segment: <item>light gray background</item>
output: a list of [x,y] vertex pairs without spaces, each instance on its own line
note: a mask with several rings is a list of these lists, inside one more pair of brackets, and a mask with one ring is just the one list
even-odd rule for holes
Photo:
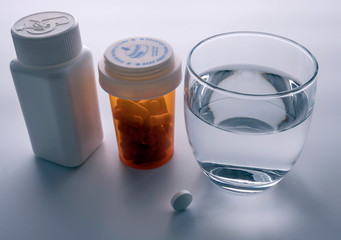
[[[24,1],[10,0],[2,3],[0,19],[1,38],[0,51],[0,239],[191,239],[341,239],[341,189],[340,185],[341,151],[341,101],[339,72],[341,67],[341,1],[260,0],[232,1],[225,0],[195,1],[99,1]],[[107,94],[98,86],[101,113],[105,136],[102,144],[86,163],[79,168],[69,169],[34,158],[9,69],[9,62],[16,56],[9,31],[13,23],[27,14],[48,10],[57,10],[71,13],[79,20],[83,43],[93,51],[95,66],[108,45],[119,39],[132,36],[153,36],[166,40],[182,58],[184,66],[188,52],[199,40],[218,33],[241,30],[263,31],[281,35],[292,39],[309,48],[319,61],[320,68],[317,97],[311,128],[304,150],[297,164],[284,180],[275,187],[261,194],[248,196],[233,194],[217,187],[204,176],[195,161],[186,137],[183,113],[183,83],[178,87],[176,117],[175,154],[170,162],[156,170],[142,171],[128,168],[119,161],[109,103]],[[189,209],[181,213],[174,213],[169,203],[172,195],[180,189],[188,189],[193,193],[194,199]]]

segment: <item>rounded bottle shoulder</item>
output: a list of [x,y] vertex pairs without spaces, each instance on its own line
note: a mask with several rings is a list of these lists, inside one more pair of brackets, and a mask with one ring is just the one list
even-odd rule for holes
[[10,68],[12,72],[34,73],[61,72],[67,72],[72,69],[78,66],[83,64],[87,65],[91,64],[91,67],[93,67],[93,59],[91,51],[86,47],[83,47],[83,48],[79,55],[73,59],[67,62],[61,64],[41,67],[42,66],[33,66],[24,64],[17,59],[12,60],[10,63]]

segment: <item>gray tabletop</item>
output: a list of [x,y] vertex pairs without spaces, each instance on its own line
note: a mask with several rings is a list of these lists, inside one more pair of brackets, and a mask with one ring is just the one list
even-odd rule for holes
[[[0,17],[1,34],[0,55],[1,80],[0,88],[0,239],[186,239],[341,239],[341,185],[341,138],[341,82],[339,78],[341,49],[341,1],[269,1],[217,1],[85,1],[72,3],[68,1],[13,1],[6,2]],[[104,132],[104,141],[94,154],[79,168],[65,168],[34,157],[9,69],[9,62],[16,57],[9,30],[16,20],[29,14],[48,10],[59,10],[71,13],[79,20],[83,43],[93,51],[95,66],[108,45],[117,40],[132,36],[152,36],[166,40],[182,58],[184,67],[190,48],[204,38],[218,33],[242,30],[269,32],[290,38],[307,47],[317,58],[320,68],[315,108],[308,138],[299,160],[291,172],[276,186],[260,194],[250,195],[233,194],[217,187],[206,178],[195,161],[188,142],[184,123],[183,104],[183,83],[178,87],[176,103],[175,154],[167,164],[154,170],[136,170],[125,166],[119,161],[108,95],[97,85]],[[187,189],[193,193],[193,202],[186,211],[179,213],[172,211],[170,201],[174,193],[182,189]]]

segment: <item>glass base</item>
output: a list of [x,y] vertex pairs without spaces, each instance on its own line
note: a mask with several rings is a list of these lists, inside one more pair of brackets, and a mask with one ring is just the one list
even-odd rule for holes
[[200,165],[204,172],[209,178],[211,181],[223,189],[238,193],[256,193],[261,192],[275,185],[282,180],[284,176],[288,171],[273,170],[254,168],[240,167],[232,166],[211,165],[207,166],[208,162]]

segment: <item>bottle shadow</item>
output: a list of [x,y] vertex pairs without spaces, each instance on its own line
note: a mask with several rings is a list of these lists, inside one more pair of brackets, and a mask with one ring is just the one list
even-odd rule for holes
[[105,154],[105,147],[101,143],[97,148],[88,158],[85,162],[78,166],[74,167],[66,167],[49,161],[36,156],[34,158],[36,175],[40,179],[39,182],[42,187],[48,191],[53,191],[60,186],[64,185],[65,183],[69,182],[69,179],[76,175],[80,174],[85,170],[89,168],[96,163],[92,162],[103,158]]
[[38,157],[34,157],[35,159],[35,164],[37,172],[39,178],[41,178],[41,184],[46,186],[48,188],[53,188],[63,182],[67,181],[67,179],[79,168],[77,167],[69,168],[54,163]]

